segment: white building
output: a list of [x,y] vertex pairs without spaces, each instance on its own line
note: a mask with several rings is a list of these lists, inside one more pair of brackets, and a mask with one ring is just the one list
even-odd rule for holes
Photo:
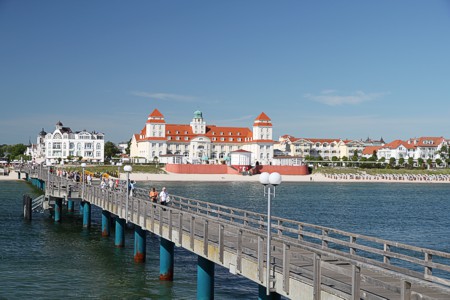
[[33,161],[39,163],[44,161],[48,164],[56,164],[71,160],[78,160],[90,162],[104,162],[104,134],[95,132],[89,132],[85,130],[74,132],[68,127],[64,127],[62,123],[58,122],[54,131],[47,133],[42,129],[37,138],[37,143],[31,146],[31,153]]
[[180,161],[180,155],[182,163],[230,163],[230,153],[241,149],[251,152],[251,163],[270,164],[273,157],[272,121],[265,113],[261,113],[254,121],[252,130],[244,127],[223,127],[207,124],[200,111],[195,111],[192,121],[188,124],[167,124],[163,115],[156,108],[148,117],[145,125],[139,133],[133,135],[130,148],[130,156],[133,161],[148,162],[154,161],[167,162]]
[[407,159],[412,158],[415,160],[421,158],[424,160],[430,159],[434,160],[440,158],[438,151],[441,149],[443,145],[447,145],[446,139],[442,137],[422,137],[418,138],[412,138],[406,141],[396,140],[392,142],[380,147],[377,151],[377,158],[379,159],[383,157],[388,160],[392,157],[397,160],[401,158]]

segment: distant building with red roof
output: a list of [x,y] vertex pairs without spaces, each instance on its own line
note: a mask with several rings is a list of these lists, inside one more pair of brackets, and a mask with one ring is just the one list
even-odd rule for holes
[[[133,135],[130,148],[130,156],[135,161],[152,161],[156,158],[163,162],[181,162],[198,163],[207,162],[211,163],[230,162],[230,153],[240,150],[251,152],[251,164],[255,164],[258,160],[259,164],[269,164],[273,158],[272,120],[263,112],[254,120],[252,129],[244,127],[230,127],[211,125],[207,125],[201,111],[195,111],[192,121],[188,124],[167,124],[164,115],[156,109],[149,114],[145,125],[140,132]],[[171,157],[177,160],[169,161]]]
[[401,140],[396,140],[390,143],[386,144],[378,149],[377,154],[378,159],[383,157],[386,159],[394,158],[397,160],[401,158],[407,159],[412,158],[415,160],[421,158],[425,160],[430,159],[434,160],[440,157],[438,152],[442,146],[448,144],[445,138],[441,137],[421,137],[417,138],[412,138],[405,141]]

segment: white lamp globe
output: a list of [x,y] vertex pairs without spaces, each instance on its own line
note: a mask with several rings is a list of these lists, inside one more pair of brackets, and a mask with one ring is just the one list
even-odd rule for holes
[[85,168],[86,167],[86,163],[82,163],[81,166],[83,168]]
[[269,177],[269,183],[275,186],[280,184],[282,180],[281,175],[279,173],[275,172],[273,173],[271,173]]
[[264,185],[268,185],[269,183],[269,178],[270,174],[267,172],[263,172],[262,174],[261,172],[259,179],[260,183]]
[[129,165],[125,165],[127,166],[123,166],[125,167],[123,168],[125,172],[132,172],[132,167]]

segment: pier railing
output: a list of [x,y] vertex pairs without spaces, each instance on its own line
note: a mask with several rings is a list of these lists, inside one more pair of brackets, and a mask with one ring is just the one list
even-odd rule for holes
[[[407,299],[412,295],[426,299],[433,299],[433,292],[450,296],[450,253],[410,245],[297,221],[276,217],[271,218],[273,255],[272,270],[277,281],[277,291],[289,295],[291,278],[311,284],[316,295],[322,290],[336,294],[345,299],[385,299],[366,286],[370,286],[396,294],[402,299]],[[219,262],[223,263],[225,251],[236,254],[236,272],[243,274],[243,259],[253,261],[258,265],[256,278],[249,278],[263,284],[265,268],[265,247],[267,224],[267,215],[179,196],[171,195],[171,204],[167,206],[151,203],[147,190],[135,188],[126,208],[126,195],[124,190],[112,191],[95,186],[88,186],[51,174],[42,169],[27,171],[47,182],[46,187],[49,195],[62,195],[72,190],[84,190],[84,199],[136,224],[153,230],[158,227],[159,232],[154,232],[162,236],[162,227],[166,226],[172,240],[172,229],[178,229],[177,243],[182,244],[183,234],[189,235],[189,249],[194,250],[194,240],[201,240],[203,244],[203,254],[208,255],[208,245],[217,245]]]

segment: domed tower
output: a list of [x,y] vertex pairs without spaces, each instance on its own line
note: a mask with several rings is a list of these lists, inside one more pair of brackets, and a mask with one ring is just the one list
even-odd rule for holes
[[62,121],[58,121],[56,124],[56,129],[61,130],[63,126],[64,125],[60,122]]
[[192,122],[191,120],[190,125],[194,134],[205,134],[206,132],[206,123],[203,118],[202,113],[202,112],[198,110],[194,112],[194,116]]

